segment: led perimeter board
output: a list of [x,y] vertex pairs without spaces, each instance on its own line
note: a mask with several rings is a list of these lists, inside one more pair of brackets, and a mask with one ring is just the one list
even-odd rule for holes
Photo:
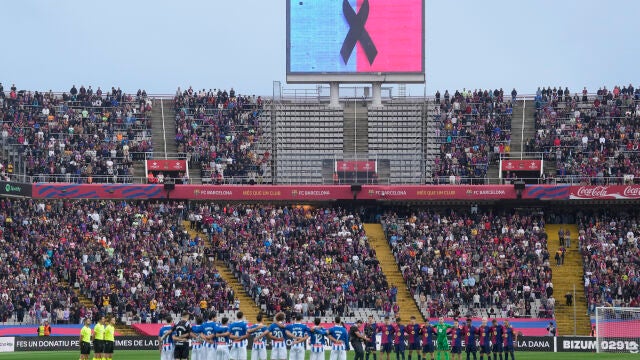
[[287,83],[325,83],[330,82],[363,83],[385,82],[392,83],[424,83],[425,79],[424,53],[425,33],[424,0],[287,0],[287,5]]

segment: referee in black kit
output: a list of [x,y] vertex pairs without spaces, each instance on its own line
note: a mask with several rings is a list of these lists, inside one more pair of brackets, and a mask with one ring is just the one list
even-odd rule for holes
[[354,360],[364,360],[364,354],[363,341],[368,341],[367,337],[360,332],[360,328],[362,325],[362,320],[357,320],[356,323],[351,326],[349,330],[349,338],[352,346],[355,353]]

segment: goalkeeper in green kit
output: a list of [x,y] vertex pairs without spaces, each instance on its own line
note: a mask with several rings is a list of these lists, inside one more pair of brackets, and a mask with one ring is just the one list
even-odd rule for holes
[[437,325],[436,326],[437,342],[436,340],[437,359],[440,360],[442,352],[444,352],[446,360],[449,360],[449,353],[450,347],[448,342],[447,335],[448,329],[453,328],[453,326],[448,324],[444,323],[444,318],[440,317]]

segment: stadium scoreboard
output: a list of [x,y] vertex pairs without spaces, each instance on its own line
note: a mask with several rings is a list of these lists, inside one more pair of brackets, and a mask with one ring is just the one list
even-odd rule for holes
[[287,83],[325,83],[330,82],[363,83],[383,82],[390,83],[424,83],[425,79],[425,35],[424,0],[287,0]]

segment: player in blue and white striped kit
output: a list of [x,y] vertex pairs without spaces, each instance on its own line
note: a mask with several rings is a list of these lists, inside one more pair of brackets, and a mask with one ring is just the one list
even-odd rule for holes
[[246,339],[248,338],[247,331],[247,324],[244,318],[243,312],[239,311],[237,314],[237,320],[229,325],[229,332],[238,338],[233,340],[231,349],[230,354],[230,358],[234,360],[247,360],[247,354],[246,347],[247,343]]
[[162,326],[159,332],[161,357],[159,358],[162,360],[173,360],[173,356],[174,346],[173,337],[168,335],[172,332],[172,323],[173,320],[171,316],[165,317],[166,325]]
[[228,324],[228,318],[224,316],[221,320],[221,325],[215,327],[214,332],[214,337],[216,344],[216,360],[229,360],[229,350],[230,334]]
[[203,320],[200,316],[196,320],[196,325],[191,327],[191,344],[192,348],[191,355],[191,360],[206,360],[206,355],[204,345],[204,340],[201,335],[203,334]]
[[287,360],[286,336],[284,328],[285,313],[280,312],[275,315],[275,322],[270,325],[268,329],[267,337],[272,340],[271,360]]
[[305,324],[301,323],[303,317],[300,313],[296,315],[295,323],[286,326],[286,331],[287,336],[293,340],[291,346],[289,360],[304,360],[305,356],[306,344],[306,340],[310,337],[311,333],[309,327]]
[[347,347],[346,347],[349,342],[349,337],[347,331],[342,324],[340,317],[335,317],[335,325],[326,332],[328,332],[327,336],[332,343],[332,347],[330,355],[330,360],[346,360],[347,356]]
[[263,323],[263,318],[262,314],[258,314],[256,319],[257,323],[253,325],[248,329],[248,333],[253,334],[253,343],[252,347],[251,360],[267,360],[266,341],[265,336],[268,332],[267,327]]
[[215,343],[214,334],[215,328],[219,325],[217,321],[217,314],[214,312],[210,312],[208,321],[202,324],[202,334],[205,340],[203,345],[204,347],[204,359],[211,360],[215,359],[216,353],[216,347]]
[[325,338],[327,331],[323,328],[319,326],[321,322],[321,318],[314,318],[314,325],[310,339],[310,345],[311,349],[310,360],[325,360]]

